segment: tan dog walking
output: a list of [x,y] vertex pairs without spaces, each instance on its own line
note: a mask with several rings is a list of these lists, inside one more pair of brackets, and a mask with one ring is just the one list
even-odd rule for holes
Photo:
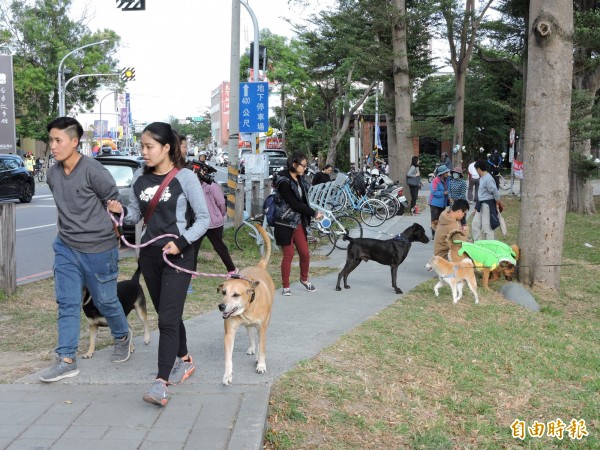
[[[220,285],[217,292],[223,296],[219,309],[223,314],[225,335],[224,337],[225,368],[223,378],[223,385],[230,385],[233,380],[233,372],[232,357],[235,338],[238,329],[242,324],[246,327],[250,343],[247,354],[251,355],[256,353],[256,373],[266,373],[266,335],[271,315],[275,288],[274,282],[266,269],[270,258],[271,250],[270,240],[265,231],[260,225],[256,225],[265,243],[265,253],[257,265],[244,269],[237,275],[233,275]],[[258,353],[256,343],[256,334],[258,334]]]

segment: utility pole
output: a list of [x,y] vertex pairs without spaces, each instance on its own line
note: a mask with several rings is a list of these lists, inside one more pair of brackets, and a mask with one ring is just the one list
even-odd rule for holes
[[229,150],[228,185],[230,194],[227,197],[227,211],[229,217],[234,217],[234,226],[237,228],[243,222],[244,198],[244,189],[243,184],[238,181],[239,170],[238,163],[239,121],[239,111],[240,79],[239,75],[240,61],[240,0],[232,0],[231,52],[230,69],[230,99],[229,122],[229,135],[228,144]]

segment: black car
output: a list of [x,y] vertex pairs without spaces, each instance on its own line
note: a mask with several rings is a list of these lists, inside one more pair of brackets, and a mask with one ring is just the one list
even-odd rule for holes
[[30,203],[35,193],[35,181],[32,173],[25,167],[22,159],[18,155],[4,154],[0,154],[0,200],[8,200],[17,199],[23,203]]
[[269,175],[274,175],[272,174],[279,171],[279,170],[287,168],[287,156],[286,152],[282,150],[270,149],[265,149],[263,153],[268,154],[269,164]]
[[[106,155],[95,159],[108,169],[115,181],[120,195],[122,204],[126,206],[128,205],[132,187],[133,174],[143,165],[143,160],[139,160],[137,156],[110,156]],[[123,229],[125,234],[130,236],[135,234],[135,226],[131,225],[124,225]]]

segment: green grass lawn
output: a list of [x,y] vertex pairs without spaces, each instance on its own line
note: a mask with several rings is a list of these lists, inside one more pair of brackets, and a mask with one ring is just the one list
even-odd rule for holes
[[[460,449],[533,448],[600,448],[598,433],[600,426],[600,217],[568,214],[564,243],[564,253],[560,292],[538,289],[531,291],[542,308],[537,314],[505,300],[498,292],[503,280],[492,284],[487,292],[479,285],[481,304],[475,305],[468,291],[457,305],[452,304],[448,287],[437,300],[433,293],[434,280],[424,283],[311,359],[303,362],[276,383],[271,396],[266,447],[281,449],[316,448],[349,449],[377,448]],[[508,243],[515,243],[520,203],[516,197],[506,198],[508,235],[496,237]],[[533,425],[559,425],[564,422],[563,440],[553,436],[532,437],[541,430]],[[583,421],[588,435],[577,441],[577,433],[584,434]],[[525,438],[514,437],[523,429]]]

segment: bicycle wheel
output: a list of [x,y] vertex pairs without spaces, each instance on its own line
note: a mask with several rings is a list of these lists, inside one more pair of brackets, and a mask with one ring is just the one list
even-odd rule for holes
[[368,199],[359,205],[360,216],[363,223],[368,226],[375,227],[379,226],[384,223],[388,216],[388,212],[387,208],[383,202],[379,200],[375,199]]
[[255,227],[252,222],[244,221],[236,230],[234,236],[234,241],[238,249],[242,250],[253,247],[258,245],[260,248],[261,256],[264,250],[264,244],[262,236]]
[[504,177],[500,176],[499,182],[499,186],[500,190],[509,190],[510,188],[510,181],[505,179]]
[[361,238],[363,234],[363,228],[359,221],[353,217],[347,214],[344,214],[336,217],[336,221],[333,222],[330,228],[332,235],[336,236],[335,247],[342,250],[346,250],[351,241],[342,239],[346,233],[347,235],[353,238]]
[[329,210],[333,212],[339,212],[347,208],[349,202],[347,193],[340,187],[336,187],[329,197],[325,203],[324,208]]
[[337,238],[333,233],[322,231],[315,226],[310,226],[307,230],[308,236],[307,236],[310,254],[329,256],[336,247],[334,242]]
[[393,196],[389,194],[382,194],[377,198],[380,200],[385,204],[388,209],[389,215],[387,218],[388,219],[395,216],[398,212],[398,206],[399,204]]
[[41,182],[45,181],[45,170],[41,169],[37,171],[37,178],[39,182]]

